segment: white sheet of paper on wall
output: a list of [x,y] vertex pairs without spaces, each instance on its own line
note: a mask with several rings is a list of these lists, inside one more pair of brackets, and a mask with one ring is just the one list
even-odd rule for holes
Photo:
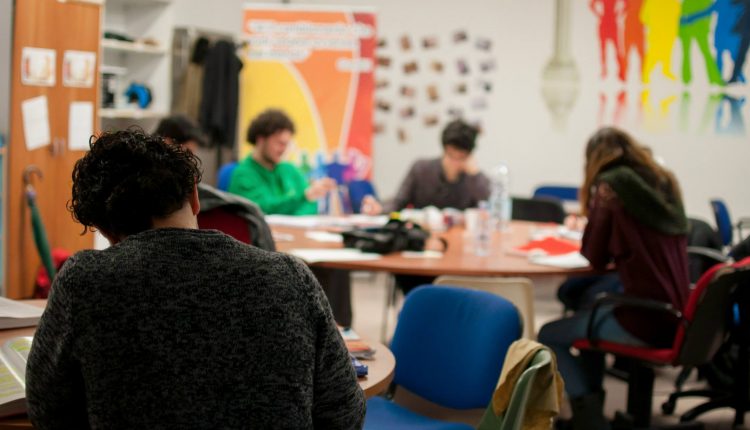
[[50,135],[48,103],[46,95],[39,96],[25,100],[21,103],[25,144],[28,151],[43,147],[50,144]]
[[22,50],[21,73],[21,81],[23,85],[36,86],[45,86],[50,87],[55,85],[56,81],[56,51],[52,49],[37,48],[31,47],[24,47]]
[[85,151],[89,149],[89,142],[90,138],[93,133],[94,111],[94,107],[92,102],[85,102],[75,101],[70,103],[68,129],[69,133],[68,140],[69,150]]

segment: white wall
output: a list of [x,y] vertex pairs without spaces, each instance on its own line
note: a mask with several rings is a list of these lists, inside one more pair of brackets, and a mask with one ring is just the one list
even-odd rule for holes
[[[688,86],[653,77],[648,104],[641,103],[643,85],[638,82],[620,83],[613,78],[600,80],[597,23],[584,1],[572,1],[572,45],[580,76],[580,90],[570,113],[562,128],[553,120],[542,96],[542,70],[552,53],[554,30],[554,3],[547,0],[467,0],[459,3],[389,0],[372,0],[366,4],[378,10],[378,33],[389,45],[378,53],[394,59],[391,69],[378,69],[377,79],[389,78],[392,87],[377,93],[377,97],[390,101],[396,113],[376,112],[375,119],[385,124],[387,131],[374,139],[374,181],[381,194],[386,197],[393,194],[413,159],[440,154],[439,137],[440,127],[425,127],[422,122],[422,114],[440,111],[441,127],[448,119],[446,109],[452,103],[469,107],[469,101],[449,93],[453,83],[460,79],[453,64],[457,57],[468,58],[474,71],[468,81],[470,92],[478,75],[476,61],[487,57],[475,49],[452,44],[451,37],[455,30],[466,29],[472,44],[477,36],[491,38],[498,70],[492,75],[493,89],[486,97],[487,109],[480,111],[467,110],[468,117],[482,120],[484,128],[476,154],[480,166],[486,170],[502,159],[510,164],[512,175],[512,192],[519,194],[530,193],[536,184],[546,182],[579,183],[582,178],[582,149],[588,136],[601,124],[614,122],[616,96],[624,90],[627,103],[618,123],[652,148],[676,174],[682,185],[689,214],[710,218],[709,197],[720,196],[726,200],[734,216],[750,215],[750,201],[744,188],[745,166],[750,159],[750,144],[747,135],[731,137],[714,133],[716,106],[712,105],[711,95],[720,91],[706,85],[705,70],[695,48],[693,62],[694,82]],[[175,26],[193,25],[208,29],[240,32],[243,1],[235,0],[206,2],[202,0],[175,0]],[[422,96],[415,104],[418,116],[409,120],[401,119],[396,111],[407,102],[397,92],[397,83],[410,83],[423,89],[428,81],[440,85],[442,100],[432,104]],[[417,44],[423,36],[438,36],[439,50],[404,53],[397,47],[398,37],[408,33]],[[400,68],[402,62],[417,60],[422,70],[417,77],[405,77]],[[431,74],[426,67],[434,57],[446,62],[444,75]],[[315,4],[364,4],[350,0],[294,1]],[[750,96],[750,86],[729,87],[731,95]],[[679,75],[681,62],[679,40],[675,45],[674,73]],[[395,131],[399,126],[408,131],[409,143],[399,143]],[[750,122],[750,106],[742,105],[744,122]]]
[[10,79],[12,48],[13,14],[13,4],[9,1],[0,1],[0,134],[6,135],[7,138],[9,124],[10,92]]

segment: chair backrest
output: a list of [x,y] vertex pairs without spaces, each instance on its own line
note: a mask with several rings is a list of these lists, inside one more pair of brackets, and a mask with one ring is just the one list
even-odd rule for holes
[[221,166],[218,171],[217,176],[217,188],[223,191],[227,191],[229,187],[234,169],[237,167],[238,163],[236,162],[230,162]]
[[213,229],[221,231],[243,243],[252,244],[252,239],[250,232],[250,227],[247,220],[234,213],[226,207],[217,207],[207,211],[200,211],[198,215],[198,224],[200,229]]
[[729,329],[732,323],[732,294],[740,282],[747,282],[750,275],[750,260],[744,260],[729,267],[719,263],[707,271],[697,282],[690,296],[683,312],[683,323],[679,326],[674,345],[679,351],[675,364],[694,366],[706,363],[711,360],[713,356],[725,340]]
[[490,292],[506,299],[513,303],[520,312],[523,322],[523,336],[530,339],[535,338],[534,315],[534,290],[532,281],[528,278],[516,277],[482,277],[468,276],[442,275],[434,280],[432,284],[439,285],[461,287]]
[[[711,249],[721,253],[723,246],[722,241],[718,233],[713,227],[703,220],[695,218],[688,218],[688,247],[694,247]],[[702,254],[698,253],[691,253],[689,248],[688,251],[688,257],[689,279],[694,284],[700,277],[704,273],[719,261],[714,258],[708,258]]]
[[443,406],[456,409],[485,408],[490,401],[501,371],[507,349],[521,334],[520,316],[512,303],[492,293],[452,287],[423,286],[414,290],[407,296],[400,315],[391,345],[391,349],[396,359],[394,382],[425,399]]
[[512,202],[512,220],[518,220],[540,222],[548,222],[562,224],[566,216],[565,211],[560,200],[556,199],[542,198],[527,198],[513,197]]
[[547,198],[554,198],[567,201],[579,201],[579,189],[577,186],[555,185],[543,185],[536,188],[533,193],[534,198],[546,197]]
[[356,213],[360,213],[362,202],[365,196],[370,195],[376,198],[378,198],[373,185],[369,180],[354,180],[347,184],[349,193],[349,197],[353,212]]
[[712,199],[710,202],[714,215],[717,228],[722,240],[722,243],[726,246],[731,245],[733,241],[733,228],[729,211],[723,200],[719,199]]

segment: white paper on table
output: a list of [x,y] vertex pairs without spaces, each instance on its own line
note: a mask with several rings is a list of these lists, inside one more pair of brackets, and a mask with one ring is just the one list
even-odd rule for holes
[[308,263],[329,262],[367,261],[380,259],[383,256],[373,253],[364,253],[359,250],[346,248],[336,249],[320,249],[308,248],[306,249],[291,249],[288,253],[300,258]]
[[306,237],[312,240],[320,242],[333,243],[343,243],[343,238],[341,234],[333,233],[325,231],[310,231],[305,233]]
[[444,254],[442,252],[431,250],[427,250],[423,251],[405,251],[401,252],[401,256],[405,258],[413,258],[434,259],[438,259],[442,258]]
[[84,151],[89,150],[89,140],[93,133],[94,107],[92,102],[77,102],[75,101],[70,103],[68,130],[69,130],[68,143],[70,150],[79,150]]
[[46,95],[40,96],[24,100],[21,104],[25,143],[28,151],[43,147],[50,144],[50,131],[49,122],[48,103]]
[[528,258],[531,263],[536,264],[555,267],[572,269],[589,267],[590,264],[588,260],[578,252],[573,252],[555,256],[532,255]]

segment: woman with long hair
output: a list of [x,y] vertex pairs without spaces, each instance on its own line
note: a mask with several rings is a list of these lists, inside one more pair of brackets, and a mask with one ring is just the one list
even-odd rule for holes
[[[595,269],[602,271],[613,263],[622,282],[624,294],[668,303],[681,310],[687,298],[689,285],[686,246],[687,224],[678,183],[673,174],[654,161],[650,151],[624,132],[614,128],[602,128],[591,137],[586,148],[585,180],[581,189],[582,212],[589,218],[584,233],[581,252]],[[604,368],[604,353],[583,350],[575,357],[569,349],[575,340],[585,338],[590,311],[582,310],[572,316],[548,323],[540,329],[539,340],[555,350],[573,412],[572,429],[608,429],[609,425],[603,415],[604,393],[602,387]],[[677,320],[665,313],[629,308],[599,308],[594,326],[596,338],[632,345],[670,346],[676,329]]]

